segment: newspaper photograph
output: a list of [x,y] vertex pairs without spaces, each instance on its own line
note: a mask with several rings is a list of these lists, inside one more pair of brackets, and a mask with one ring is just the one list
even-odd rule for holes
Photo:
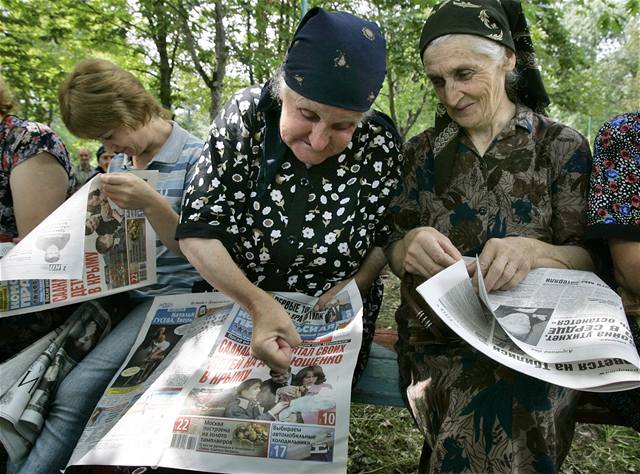
[[[3,243],[0,255],[0,318],[84,301],[156,283],[155,258],[155,233],[141,211],[120,209],[101,192],[99,174],[80,189],[16,245]],[[135,173],[152,183],[157,177],[157,172],[146,171]]]
[[251,355],[250,344],[252,327],[250,315],[219,293],[195,294],[156,298],[132,351],[97,406],[68,465],[105,465],[156,466],[214,472],[250,472],[346,473],[351,381],[361,341],[362,323],[362,303],[355,283],[351,282],[337,296],[330,306],[319,312],[312,311],[317,299],[293,293],[275,293],[275,297],[289,313],[304,343],[293,351],[290,370],[286,372],[273,371]]
[[532,270],[524,280],[513,289],[487,294],[481,274],[478,279],[478,294],[474,289],[462,259],[423,283],[417,290],[436,314],[458,335],[479,351],[506,366],[542,380],[570,388],[589,391],[616,391],[640,387],[640,358],[632,338],[620,297],[592,272],[543,268]]

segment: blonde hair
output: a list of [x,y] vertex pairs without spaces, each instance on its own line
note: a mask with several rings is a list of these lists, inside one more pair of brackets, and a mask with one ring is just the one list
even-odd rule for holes
[[78,63],[60,86],[58,96],[62,118],[67,128],[75,135],[82,138],[97,139],[106,132],[124,125],[135,130],[148,123],[153,117],[165,117],[165,111],[151,94],[147,92],[141,82],[130,73],[110,61],[92,58],[88,58]]
[[8,87],[1,76],[0,79],[0,115],[5,115],[14,109],[16,105],[14,101],[11,93]]

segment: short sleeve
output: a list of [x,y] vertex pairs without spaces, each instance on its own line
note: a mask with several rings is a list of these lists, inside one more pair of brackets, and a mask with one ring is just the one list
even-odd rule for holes
[[640,242],[640,113],[621,114],[603,125],[596,137],[594,144],[594,159],[591,171],[587,215],[587,238],[592,239],[616,237]]
[[52,156],[65,170],[68,176],[73,176],[72,169],[67,149],[61,139],[52,129],[45,125],[35,122],[21,121],[20,125],[14,129],[14,136],[10,159],[11,161],[11,168],[14,168],[28,159],[41,153],[46,153]]
[[253,164],[253,155],[259,155],[259,141],[255,141],[257,106],[261,89],[251,88],[236,94],[226,105],[212,123],[207,141],[193,171],[193,176],[185,193],[180,222],[177,229],[176,238],[198,237],[220,240],[227,249],[231,248],[238,235],[238,223],[242,218],[244,207],[253,188],[257,169]]
[[371,159],[374,175],[380,176],[378,196],[369,196],[369,200],[376,200],[379,204],[377,214],[382,216],[379,220],[372,243],[375,247],[383,247],[387,245],[393,232],[392,214],[389,205],[392,198],[400,188],[403,158],[402,147],[402,139],[390,118],[383,114],[377,113],[372,119],[372,126],[369,134]]

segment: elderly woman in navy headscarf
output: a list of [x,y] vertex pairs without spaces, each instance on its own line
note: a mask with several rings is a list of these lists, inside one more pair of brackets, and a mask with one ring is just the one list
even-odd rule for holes
[[370,109],[381,88],[386,71],[385,42],[377,25],[350,14],[314,8],[305,15],[295,34],[282,67],[265,87],[252,87],[235,94],[215,120],[191,185],[187,190],[177,234],[182,251],[209,284],[232,297],[250,313],[253,320],[252,351],[274,369],[287,370],[292,349],[302,341],[284,309],[266,291],[294,291],[320,297],[319,306],[325,305],[353,277],[364,299],[365,332],[359,367],[363,367],[382,298],[382,286],[377,276],[386,262],[382,248],[391,233],[385,217],[391,196],[398,185],[401,159],[400,139],[390,118]]
[[415,137],[404,147],[404,187],[391,209],[396,227],[387,251],[392,270],[402,278],[402,303],[396,314],[399,334],[398,352],[402,380],[411,411],[426,439],[419,472],[555,472],[568,452],[573,432],[573,415],[578,392],[552,385],[509,369],[481,354],[450,331],[433,313],[415,291],[417,285],[466,256],[478,255],[487,291],[513,288],[535,267],[549,267],[592,270],[591,255],[581,246],[590,160],[588,141],[578,132],[543,115],[549,101],[536,65],[533,47],[521,4],[513,0],[447,0],[436,7],[424,25],[419,51],[426,73],[440,102],[433,126]]

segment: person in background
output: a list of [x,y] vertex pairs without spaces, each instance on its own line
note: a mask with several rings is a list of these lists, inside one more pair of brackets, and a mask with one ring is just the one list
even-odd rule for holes
[[74,167],[74,173],[76,178],[77,188],[79,188],[85,184],[94,173],[94,170],[91,166],[91,156],[88,148],[77,148],[78,165]]
[[[66,147],[56,133],[46,125],[29,121],[12,114],[16,106],[8,87],[0,77],[0,242],[13,242],[24,237],[63,202],[72,192],[75,186],[75,181],[72,168]],[[70,308],[58,308],[50,311],[39,311],[31,314],[0,319],[0,363],[12,356],[53,329],[68,316]]]
[[323,307],[353,278],[363,296],[364,332],[362,348],[354,376],[356,380],[366,362],[384,289],[378,275],[386,262],[382,249],[391,231],[385,212],[400,179],[400,138],[390,118],[370,110],[386,76],[385,42],[376,24],[345,13],[313,8],[303,17],[287,53],[284,65],[264,87],[251,87],[235,94],[214,121],[193,181],[187,190],[177,234],[184,254],[211,286],[227,294],[251,314],[253,325],[251,350],[272,369],[287,371],[292,348],[300,343],[300,338],[286,311],[267,291],[294,291],[320,297],[318,307]]
[[[585,238],[594,246],[595,254],[601,257],[600,272],[609,284],[620,292],[636,347],[640,347],[640,144],[640,111],[619,114],[603,125],[594,141],[594,153],[587,212],[587,227]],[[635,430],[640,432],[640,388],[629,391],[598,394],[616,412],[626,420]]]
[[[106,60],[87,59],[77,63],[60,87],[59,98],[62,119],[69,130],[78,137],[102,141],[106,152],[117,153],[109,167],[109,173],[101,175],[102,193],[122,209],[141,209],[157,234],[156,249],[157,284],[128,292],[135,306],[103,341],[71,372],[60,386],[54,403],[40,435],[26,460],[18,466],[11,466],[13,471],[27,474],[50,473],[64,468],[92,412],[104,390],[130,350],[155,296],[190,292],[193,284],[199,278],[195,270],[181,255],[174,236],[184,188],[191,178],[195,163],[200,155],[203,142],[183,129],[176,123],[165,118],[165,112],[155,99],[131,73]],[[129,172],[137,169],[158,171],[159,175],[155,189],[145,181]]]
[[110,164],[114,156],[113,152],[107,150],[104,146],[100,146],[96,152],[96,156],[98,164],[93,170],[91,178],[98,174],[107,173],[109,169]]
[[[581,243],[584,230],[587,181],[591,160],[588,141],[576,131],[543,115],[548,102],[521,3],[513,0],[444,1],[435,7],[423,27],[419,51],[426,73],[440,102],[435,115],[435,125],[410,140],[405,147],[404,189],[391,207],[396,229],[387,253],[392,270],[402,279],[401,304],[396,313],[399,337],[397,347],[401,380],[410,409],[425,439],[418,472],[558,472],[572,442],[575,406],[580,392],[553,385],[507,368],[480,353],[446,327],[414,289],[422,282],[466,256],[478,256],[487,291],[514,288],[533,268],[544,267],[593,270],[591,256]],[[475,264],[467,270],[476,279]]]

